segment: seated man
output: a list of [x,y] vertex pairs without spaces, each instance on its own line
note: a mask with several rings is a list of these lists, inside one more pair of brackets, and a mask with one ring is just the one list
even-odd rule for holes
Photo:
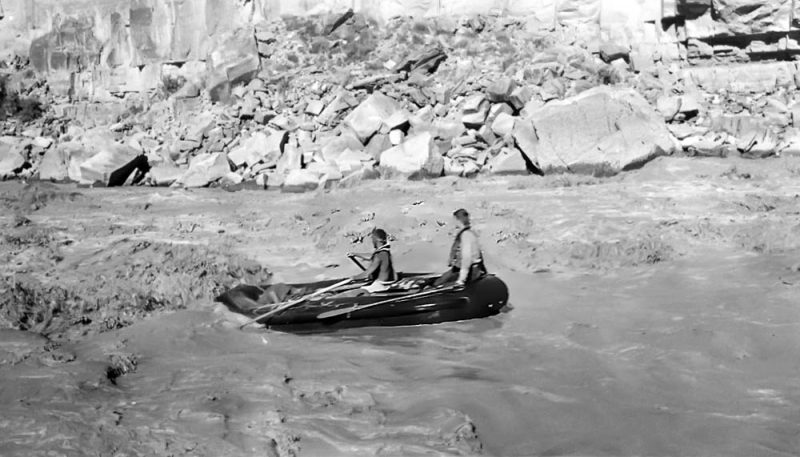
[[353,294],[347,295],[356,296],[365,293],[373,293],[388,290],[390,285],[397,281],[397,277],[394,269],[389,245],[387,241],[387,233],[383,230],[378,228],[372,231],[371,237],[375,250],[370,254],[364,254],[348,253],[348,257],[355,257],[371,261],[370,265],[366,270],[352,278],[353,281],[368,280],[372,282],[369,285],[362,287]]
[[434,282],[434,286],[439,287],[449,283],[455,282],[456,287],[463,287],[468,283],[483,277],[487,272],[484,264],[483,257],[478,241],[477,235],[472,230],[469,215],[465,209],[459,209],[453,214],[458,232],[452,245],[449,260],[449,270]]

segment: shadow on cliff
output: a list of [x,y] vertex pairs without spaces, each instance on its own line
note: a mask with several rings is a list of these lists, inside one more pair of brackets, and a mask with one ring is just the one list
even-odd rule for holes
[[43,104],[38,98],[20,96],[18,93],[10,89],[8,83],[9,75],[0,75],[0,122],[12,119],[17,119],[24,123],[31,122],[41,117],[44,113],[45,109]]

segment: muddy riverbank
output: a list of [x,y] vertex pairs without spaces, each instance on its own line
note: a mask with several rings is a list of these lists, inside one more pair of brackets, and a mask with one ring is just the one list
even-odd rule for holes
[[[247,191],[151,189],[94,189],[46,184],[0,184],[3,233],[0,249],[3,293],[0,314],[0,453],[4,455],[326,455],[797,455],[800,391],[796,388],[800,285],[800,160],[789,158],[763,161],[661,158],[635,172],[604,179],[571,176],[523,177],[415,182],[377,181],[355,187],[301,194]],[[392,234],[396,264],[401,271],[442,270],[451,231],[449,212],[462,206],[472,209],[490,268],[509,283],[514,310],[494,318],[426,327],[352,330],[327,335],[301,336],[258,330],[238,331],[236,317],[211,301],[217,291],[241,282],[290,281],[339,277],[356,273],[345,257],[377,224]]]

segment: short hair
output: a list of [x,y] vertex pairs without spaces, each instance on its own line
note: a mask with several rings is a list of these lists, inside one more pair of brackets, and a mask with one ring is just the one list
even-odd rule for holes
[[464,209],[463,208],[456,210],[452,215],[460,219],[469,219],[469,213]]
[[383,242],[386,242],[387,240],[388,235],[387,234],[383,229],[379,228],[374,228],[371,234]]

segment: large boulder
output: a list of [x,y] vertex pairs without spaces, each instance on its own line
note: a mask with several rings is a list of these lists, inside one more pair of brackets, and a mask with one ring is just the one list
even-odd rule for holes
[[57,147],[61,152],[67,164],[67,179],[74,182],[82,182],[80,165],[95,154],[94,152],[87,149],[81,142],[75,141],[69,141],[58,145]]
[[328,123],[337,117],[342,112],[354,107],[358,106],[358,101],[348,92],[343,89],[335,95],[332,100],[319,115],[316,120],[322,123]]
[[348,149],[343,152],[332,161],[343,175],[349,175],[349,174],[360,170],[371,162],[374,163],[372,156],[362,151],[355,151]]
[[169,186],[177,181],[186,173],[186,169],[164,163],[162,164],[158,164],[152,167],[151,168],[148,173],[148,178],[151,184],[155,186]]
[[315,170],[303,169],[296,169],[289,172],[281,186],[281,190],[284,192],[301,192],[307,190],[312,190],[318,187],[323,176],[323,174]]
[[70,156],[69,151],[59,146],[47,150],[39,164],[38,171],[40,180],[60,181],[64,181],[69,178],[68,167]]
[[510,101],[511,96],[517,86],[513,80],[507,77],[502,77],[491,83],[487,88],[487,98],[493,103]]
[[203,139],[208,136],[209,132],[214,128],[216,123],[213,114],[209,112],[205,112],[193,117],[191,124],[186,133],[185,139],[199,143],[202,143]]
[[521,174],[528,174],[528,167],[524,157],[519,150],[507,148],[503,148],[498,154],[490,159],[487,164],[488,169],[491,173],[500,175]]
[[343,174],[335,163],[330,163],[322,161],[315,161],[308,164],[305,171],[318,173],[320,177],[320,185],[326,186],[330,183],[338,182],[343,178]]
[[249,137],[241,140],[239,144],[228,153],[229,160],[237,167],[244,165],[251,166],[257,163],[261,160],[264,148],[268,137],[266,133],[258,131],[254,133]]
[[364,148],[359,139],[349,132],[345,132],[343,135],[334,137],[322,136],[318,136],[317,143],[320,147],[320,151],[324,160],[329,161],[335,161],[337,157],[347,150],[358,151],[363,150]]
[[729,137],[726,133],[708,132],[704,134],[699,132],[681,139],[679,143],[687,155],[694,157],[726,157],[731,151],[736,150],[734,146],[728,144]]
[[702,109],[697,97],[692,95],[684,95],[680,96],[674,95],[663,95],[657,99],[656,106],[657,110],[661,113],[666,121],[672,121],[678,114],[682,114],[686,118],[690,118],[696,116]]
[[494,120],[491,125],[492,131],[497,135],[502,137],[511,134],[513,131],[516,119],[509,113],[501,112]]
[[[67,178],[71,181],[86,184],[91,184],[99,181],[105,183],[112,172],[129,162],[140,152],[131,146],[117,143],[109,129],[97,128],[89,130],[73,132],[70,136],[81,139],[61,143],[54,147],[60,151],[60,157],[50,157],[51,163],[58,168],[58,161],[63,159],[67,166]],[[50,170],[43,176],[40,172],[40,179],[53,179]],[[60,179],[59,173],[55,171],[54,179]]]
[[19,148],[21,141],[14,137],[0,137],[0,179],[9,176],[11,176],[25,164],[25,159],[20,152],[20,148]]
[[293,170],[301,169],[303,161],[303,152],[292,140],[286,144],[284,153],[279,160],[277,164],[277,172],[284,175]]
[[369,140],[382,126],[385,120],[389,120],[396,113],[401,109],[397,102],[391,98],[379,92],[375,92],[366,99],[347,116],[344,120],[345,125],[349,126],[357,135],[362,144],[366,144]]
[[611,174],[640,165],[660,155],[674,153],[675,143],[661,115],[639,94],[631,89],[607,86],[600,86],[564,100],[551,102],[531,114],[527,122],[518,122],[514,129],[517,143],[532,163],[545,173],[562,172],[566,171],[597,174]]
[[387,150],[393,146],[389,137],[389,135],[383,134],[377,134],[371,138],[369,142],[365,148],[365,152],[370,155],[373,159],[378,160],[383,152]]
[[126,145],[115,144],[104,148],[79,165],[80,176],[78,182],[85,184],[90,184],[98,182],[107,183],[110,176],[114,171],[127,164],[139,154],[139,151]]
[[444,164],[443,157],[434,141],[433,135],[426,132],[408,138],[405,142],[382,153],[380,157],[381,168],[394,172],[407,175],[436,177],[441,176]]
[[268,135],[263,132],[256,132],[248,138],[244,140],[228,154],[228,157],[237,167],[243,165],[252,166],[262,161],[269,166],[276,166],[280,158],[287,139],[287,133],[284,131],[278,131]]
[[192,159],[187,170],[177,182],[187,188],[204,187],[226,176],[231,170],[226,153],[218,153],[210,154],[206,153],[197,156]]

